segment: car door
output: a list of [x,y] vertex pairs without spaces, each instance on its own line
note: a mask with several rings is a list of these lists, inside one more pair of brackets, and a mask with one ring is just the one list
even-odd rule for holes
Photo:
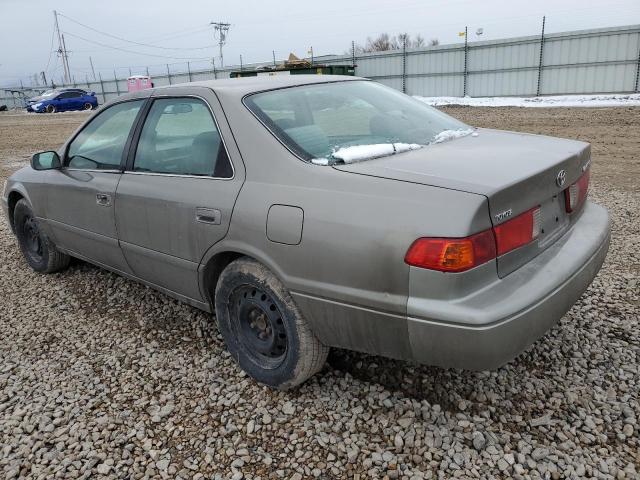
[[138,99],[115,104],[101,111],[67,144],[63,157],[63,168],[50,171],[46,180],[47,192],[46,216],[57,244],[74,255],[122,272],[131,272],[118,245],[114,209],[116,187],[119,182],[136,120],[141,112],[145,99]]
[[64,95],[66,94],[62,93],[50,100],[50,102],[55,108],[57,112],[64,111],[65,107],[65,103],[66,101]]
[[76,91],[68,92],[67,103],[67,110],[79,110],[83,108],[83,93]]
[[217,99],[209,89],[200,96],[153,96],[144,123],[138,127],[127,166],[116,191],[116,222],[121,248],[135,275],[146,281],[188,298],[202,301],[203,297],[199,289],[197,269],[206,251],[225,236],[228,230],[234,204],[244,179],[244,168],[234,168],[229,155],[230,141],[225,144],[224,137],[231,138],[227,123],[215,120],[223,118]]
[[57,109],[59,111],[65,111],[70,110],[70,106],[74,100],[71,98],[73,94],[70,92],[65,92],[61,94],[60,94],[58,98],[58,102]]

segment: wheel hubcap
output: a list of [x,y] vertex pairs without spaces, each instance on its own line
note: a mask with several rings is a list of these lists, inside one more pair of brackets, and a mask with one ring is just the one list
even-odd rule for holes
[[236,289],[231,295],[230,302],[232,319],[237,319],[237,334],[240,342],[247,353],[255,359],[272,364],[283,360],[287,349],[287,336],[281,313],[272,298],[263,290],[249,286],[243,286]]

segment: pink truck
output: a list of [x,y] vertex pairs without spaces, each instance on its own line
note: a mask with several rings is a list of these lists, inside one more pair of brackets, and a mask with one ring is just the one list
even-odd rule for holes
[[133,92],[150,88],[153,88],[154,85],[149,76],[141,75],[135,75],[127,78],[127,82],[128,88],[128,92]]

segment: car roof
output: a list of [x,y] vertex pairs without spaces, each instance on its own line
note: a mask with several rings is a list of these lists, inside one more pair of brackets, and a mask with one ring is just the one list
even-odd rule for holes
[[365,80],[359,77],[340,75],[297,75],[283,75],[244,77],[202,81],[178,84],[174,84],[170,86],[157,87],[153,89],[159,92],[177,87],[186,87],[191,86],[206,87],[218,92],[233,96],[237,96],[242,97],[248,94],[264,91],[295,86],[346,81],[361,80]]

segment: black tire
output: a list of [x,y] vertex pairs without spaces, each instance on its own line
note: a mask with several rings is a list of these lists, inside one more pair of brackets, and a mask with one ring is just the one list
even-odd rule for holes
[[28,264],[36,271],[42,273],[53,273],[66,269],[71,261],[69,256],[57,250],[55,246],[38,227],[37,221],[33,212],[26,200],[23,199],[18,201],[15,207],[13,216],[15,229],[21,251]]
[[93,109],[93,105],[89,102],[85,102],[83,106],[84,110],[89,110]]
[[297,386],[322,369],[330,349],[321,343],[311,330],[282,282],[266,267],[253,259],[241,258],[228,265],[219,278],[215,293],[215,307],[217,322],[231,356],[237,361],[241,368],[257,381],[277,389],[286,390]]
[[56,111],[56,107],[54,105],[50,104],[49,106],[48,104],[45,110],[47,113],[55,113]]

